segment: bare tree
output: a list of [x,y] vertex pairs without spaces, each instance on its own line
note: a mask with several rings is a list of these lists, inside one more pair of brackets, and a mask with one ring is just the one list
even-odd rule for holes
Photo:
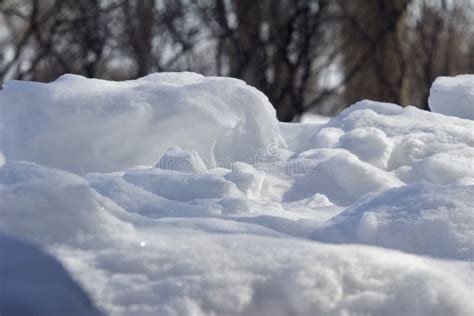
[[240,78],[255,86],[266,93],[276,108],[279,119],[285,121],[290,121],[302,114],[307,109],[307,102],[317,89],[317,76],[316,65],[327,47],[325,35],[323,31],[328,19],[324,20],[328,12],[330,1],[326,0],[312,1],[269,1],[235,0],[231,1],[215,0],[199,6],[203,22],[207,24],[216,43],[216,50],[217,70],[219,74]]
[[451,75],[474,72],[472,65],[474,58],[474,31],[472,27],[472,17],[468,15],[468,8],[472,5],[467,1],[450,2],[445,0],[437,1],[430,1],[424,0],[418,2],[417,15],[413,18],[414,22],[411,28],[409,57],[410,63],[410,93],[412,102],[424,109],[428,109],[429,90],[432,83],[438,76]]
[[407,64],[406,49],[407,37],[406,16],[410,0],[354,0],[352,1],[340,1],[343,18],[342,39],[350,43],[344,51],[343,68],[346,75],[357,69],[357,73],[348,81],[345,90],[345,103],[349,105],[364,98],[375,100],[384,101],[405,105],[409,103],[407,76]]
[[122,8],[125,19],[126,45],[124,46],[130,48],[137,66],[137,70],[134,76],[139,77],[143,76],[149,73],[152,67],[152,47],[154,19],[155,0],[146,0],[136,1],[124,0]]
[[0,78],[0,82],[11,78],[44,81],[50,81],[65,73],[74,73],[86,76],[119,80],[137,78],[156,71],[195,71],[210,75],[221,75],[239,78],[263,91],[276,109],[279,120],[288,121],[297,119],[308,110],[334,114],[358,100],[366,98],[397,103],[402,105],[413,104],[425,107],[431,83],[437,76],[474,72],[474,32],[469,1],[425,0],[221,0],[0,0]]

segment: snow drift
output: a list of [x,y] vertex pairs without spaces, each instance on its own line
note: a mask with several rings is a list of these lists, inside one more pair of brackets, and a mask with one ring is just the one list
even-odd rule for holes
[[[87,293],[98,308],[111,315],[468,315],[472,314],[472,262],[474,258],[474,168],[474,124],[472,120],[367,100],[357,103],[327,122],[292,124],[276,122],[273,109],[261,93],[237,80],[212,78],[186,73],[151,75],[138,80],[118,83],[67,75],[50,84],[11,81],[0,94],[0,153],[0,205],[0,233],[31,242],[56,258]],[[445,92],[438,89],[438,101],[457,105],[467,102],[461,87]],[[71,313],[82,310],[71,305]]]
[[169,147],[178,146],[198,152],[208,165],[224,164],[237,160],[251,160],[266,154],[266,147],[270,144],[285,145],[279,133],[275,112],[268,100],[261,92],[236,79],[211,77],[207,78],[193,73],[161,73],[150,75],[134,81],[115,82],[86,78],[75,75],[65,75],[50,84],[21,81],[8,81],[0,95],[0,147],[10,159],[33,161],[82,174],[95,171],[106,172],[122,170],[138,165],[156,163],[160,157]]

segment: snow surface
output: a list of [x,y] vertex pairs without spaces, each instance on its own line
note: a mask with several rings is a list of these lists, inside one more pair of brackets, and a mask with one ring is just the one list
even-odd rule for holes
[[143,164],[153,165],[167,149],[173,146],[196,150],[209,166],[214,166],[238,160],[254,159],[255,155],[263,155],[268,144],[286,147],[279,133],[274,109],[266,97],[261,92],[239,80],[230,78],[206,77],[192,73],[157,73],[132,81],[116,82],[86,78],[76,75],[65,75],[50,84],[22,81],[8,81],[0,95],[0,146],[10,159],[35,161],[45,165],[79,173],[117,171]]
[[327,123],[330,119],[330,117],[322,115],[314,114],[315,113],[306,112],[308,113],[304,113],[301,117],[301,123],[309,123],[322,124]]
[[[32,245],[10,237],[0,234],[0,246],[2,258],[0,262],[0,312],[4,315],[20,316],[25,315],[47,315],[96,316],[103,315],[93,305],[92,301],[80,287],[75,283],[57,260],[46,254]],[[32,270],[31,264],[35,264]]]
[[[209,78],[194,74],[152,74],[136,81],[120,83],[66,76],[50,84],[11,81],[0,94],[0,149],[7,159],[0,158],[0,233],[33,243],[60,261],[102,312],[112,315],[471,315],[474,308],[474,215],[474,121],[390,104],[362,100],[326,123],[278,123],[266,97],[238,80]],[[4,254],[2,245],[0,261],[10,262]]]
[[326,227],[315,234],[313,238],[335,243],[362,243],[371,244],[388,248],[400,249],[412,253],[425,254],[430,256],[472,260],[474,252],[474,221],[473,208],[474,184],[454,183],[446,186],[419,183],[389,190],[375,196],[367,196],[334,218],[330,220]]
[[0,168],[4,166],[3,165],[5,164],[5,158],[2,152],[0,150]]
[[461,75],[454,77],[438,77],[433,84],[430,93],[429,102],[429,106],[432,111],[458,117],[474,120],[474,75]]

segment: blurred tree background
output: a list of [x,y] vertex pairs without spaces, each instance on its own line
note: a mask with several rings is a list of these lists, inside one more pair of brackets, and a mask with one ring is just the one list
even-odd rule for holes
[[426,109],[430,86],[437,76],[474,73],[474,4],[471,0],[197,0],[0,0],[0,84],[11,78],[49,82],[64,73],[75,73],[90,77],[118,80],[133,79],[157,71],[195,71],[207,75],[230,76],[240,78],[264,92],[276,108],[279,119],[283,121],[297,120],[304,112],[311,111],[327,115],[335,114],[356,101],[366,98],[406,105],[413,105]]

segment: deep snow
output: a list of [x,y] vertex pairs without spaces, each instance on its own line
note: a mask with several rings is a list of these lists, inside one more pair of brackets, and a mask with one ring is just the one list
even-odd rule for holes
[[[361,101],[330,120],[298,124],[278,123],[274,111],[263,94],[235,79],[209,78],[189,73],[151,75],[132,82],[110,82],[67,75],[50,84],[10,81],[0,93],[0,232],[32,243],[58,260],[104,313],[114,315],[472,315],[474,241],[474,120],[371,101]],[[442,80],[456,87],[448,91],[433,87],[430,103],[459,105],[472,104],[462,97],[474,88],[469,76]],[[0,298],[0,315],[7,305]],[[8,262],[2,246],[2,261]]]

